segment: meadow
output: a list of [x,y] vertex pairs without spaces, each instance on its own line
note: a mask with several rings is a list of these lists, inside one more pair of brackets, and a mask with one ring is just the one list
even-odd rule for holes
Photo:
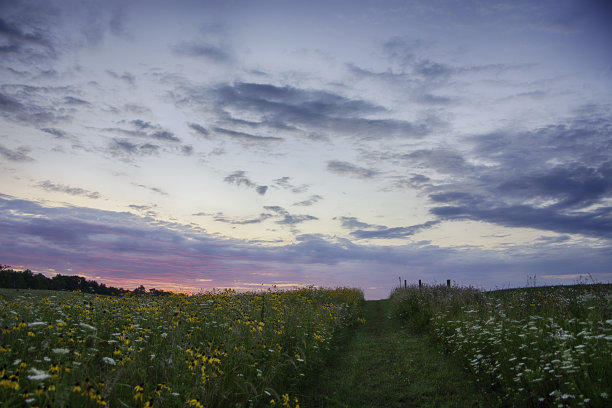
[[422,332],[443,352],[449,355],[474,376],[482,388],[495,394],[499,406],[556,407],[576,406],[603,407],[612,405],[612,284],[580,284],[575,286],[535,287],[484,292],[470,287],[448,289],[447,285],[399,288],[391,296],[393,314],[410,325],[412,330]]
[[354,289],[320,289],[314,287],[287,291],[268,290],[263,292],[239,293],[228,291],[188,295],[153,296],[149,294],[113,296],[105,296],[73,292],[0,289],[0,399],[6,406],[25,407],[63,406],[80,407],[249,407],[268,406],[296,408],[301,404],[295,393],[304,379],[324,365],[339,332],[356,323],[364,297],[361,291]]

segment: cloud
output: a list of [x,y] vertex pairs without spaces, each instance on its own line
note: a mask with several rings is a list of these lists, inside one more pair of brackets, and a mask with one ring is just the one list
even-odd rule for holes
[[405,227],[378,228],[373,230],[357,230],[350,233],[351,236],[357,239],[402,239],[413,235],[425,229],[428,229],[440,223],[437,219],[433,221],[429,221],[421,224]]
[[[174,133],[165,129],[158,125],[138,119],[127,122],[130,128],[115,127],[102,129],[108,132],[112,132],[122,134],[134,138],[141,138],[152,139],[157,142],[168,143],[172,144],[181,142],[181,139],[177,137]],[[125,124],[125,121],[120,122]]]
[[378,229],[384,229],[384,226],[368,224],[360,221],[355,217],[345,217],[343,216],[339,218],[341,222],[343,228],[352,229],[362,229],[366,228],[371,229],[375,228]]
[[23,146],[18,148],[16,150],[10,149],[0,144],[0,156],[1,156],[10,161],[21,162],[33,161],[34,159],[27,154],[32,150],[28,147]]
[[294,203],[293,206],[311,206],[323,199],[323,197],[319,195],[312,195],[311,197],[306,200],[299,202]]
[[133,86],[135,86],[136,77],[132,74],[127,72],[122,73],[124,74],[119,74],[112,70],[106,70],[106,73],[113,78],[117,79],[122,80]]
[[343,217],[345,216],[339,218],[343,228],[352,230],[350,236],[356,239],[402,239],[414,235],[422,230],[431,228],[440,223],[437,219],[420,224],[406,227],[390,227],[365,223],[360,221],[355,217]]
[[310,186],[305,184],[299,185],[295,185],[290,182],[291,177],[285,176],[274,180],[274,184],[273,187],[277,188],[281,188],[287,190],[289,190],[295,193],[302,193],[307,191]]
[[57,54],[46,29],[39,26],[42,19],[30,19],[26,16],[15,15],[12,17],[19,20],[24,19],[25,23],[15,21],[9,21],[5,18],[0,18],[0,37],[3,40],[0,46],[0,54],[7,58],[15,57],[25,62],[31,62],[49,58],[54,58]]
[[240,170],[232,173],[224,178],[224,181],[230,184],[234,184],[239,186],[244,185],[247,187],[255,189],[258,194],[263,195],[267,192],[268,186],[258,185],[253,182],[245,176],[245,172]]
[[161,146],[149,143],[137,144],[133,143],[126,139],[113,139],[108,149],[109,152],[114,156],[128,158],[132,156],[147,156],[157,154]]
[[308,215],[293,215],[283,208],[279,206],[264,206],[264,209],[271,211],[277,214],[281,218],[275,222],[278,224],[285,225],[295,225],[307,221],[313,220],[317,220],[318,218],[314,216]]
[[213,128],[214,133],[222,134],[231,138],[244,142],[277,142],[285,140],[281,137],[269,136],[259,136],[246,133],[242,132],[235,131],[218,127]]
[[91,105],[88,101],[70,96],[66,96],[63,100],[66,104],[70,105],[81,106],[89,106]]
[[229,53],[222,48],[205,42],[183,42],[172,47],[172,50],[175,55],[193,57],[200,57],[212,62],[223,63],[229,62],[233,59]]
[[3,111],[12,113],[20,111],[24,109],[23,105],[15,99],[7,95],[0,93],[0,109]]
[[328,161],[327,166],[327,170],[334,173],[355,178],[365,179],[369,179],[374,177],[379,174],[378,170],[360,167],[350,163],[342,161]]
[[416,166],[418,168],[425,168],[434,169],[440,173],[447,174],[459,174],[467,172],[471,172],[475,170],[474,166],[468,164],[463,156],[460,152],[445,148],[441,148],[439,149],[417,150],[413,152],[401,155],[399,158],[409,162],[412,166]]
[[423,60],[416,63],[414,67],[415,73],[424,77],[428,80],[433,80],[444,79],[455,73],[455,70],[451,67],[445,64],[434,62],[430,60]]
[[56,137],[55,138],[59,139],[63,139],[67,137],[66,133],[62,130],[55,128],[43,128],[39,130],[52,135]]
[[508,205],[502,202],[492,202],[481,196],[464,193],[456,195],[448,194],[435,194],[430,197],[437,204],[446,204],[442,206],[434,206],[429,212],[445,220],[467,219],[487,222],[509,227],[533,228],[561,233],[581,234],[589,236],[612,239],[612,206],[601,207],[588,211],[581,211],[566,213],[560,212],[553,208],[540,208],[525,204]]
[[210,133],[207,129],[200,125],[195,123],[188,123],[188,126],[195,131],[198,135],[208,139],[210,135]]
[[[254,218],[242,219],[231,219],[220,213],[214,215],[214,221],[238,225],[256,224],[261,223],[266,220],[274,216],[273,214],[265,213],[261,213],[258,217]],[[204,215],[209,215],[207,214],[201,214]]]
[[168,193],[156,187],[147,186],[142,184],[132,183],[132,185],[142,188],[146,189],[160,195],[167,196],[168,196]]
[[194,149],[193,146],[189,145],[184,145],[182,146],[181,147],[181,152],[186,156],[190,156],[194,153]]
[[[426,187],[432,204],[431,213],[445,220],[462,219],[477,220],[509,227],[533,228],[567,234],[577,234],[608,239],[612,238],[612,161],[607,153],[609,149],[610,121],[601,117],[581,118],[562,124],[547,126],[534,130],[519,132],[496,132],[472,137],[465,140],[473,147],[465,153],[445,150],[418,151],[401,157],[406,160],[451,176],[448,182]],[[468,157],[488,164],[484,165],[472,165]]]
[[[599,281],[608,272],[612,257],[608,247],[599,248],[573,243],[539,241],[524,247],[517,246],[498,251],[473,248],[443,248],[424,243],[415,243],[396,246],[359,245],[345,239],[335,239],[321,235],[298,235],[294,244],[271,246],[210,236],[195,227],[149,219],[125,212],[114,212],[78,207],[46,207],[31,201],[15,199],[0,193],[0,256],[4,264],[44,271],[52,268],[61,273],[95,273],[102,281],[118,286],[136,287],[142,283],[159,288],[177,290],[181,288],[197,291],[203,286],[196,284],[198,279],[212,279],[215,287],[237,287],[241,281],[249,283],[258,272],[264,271],[279,280],[290,280],[308,284],[336,286],[380,287],[379,292],[365,291],[368,297],[387,297],[399,275],[410,281],[440,282],[449,279],[486,288],[505,287],[524,284],[527,275],[551,275],[551,279],[587,270]],[[282,207],[272,206],[267,209],[272,216],[284,218],[286,213]]]
[[[10,120],[23,123],[38,125],[45,123],[52,123],[60,121],[67,120],[69,117],[63,107],[49,103],[49,106],[40,105],[40,101],[50,101],[49,94],[53,95],[65,92],[65,88],[42,87],[38,87],[26,85],[0,85],[0,115],[5,117]],[[7,93],[11,91],[12,95]]]
[[93,192],[80,188],[76,187],[72,187],[65,185],[52,183],[51,181],[47,180],[46,181],[39,183],[38,187],[42,188],[47,191],[54,192],[58,192],[65,193],[70,195],[79,196],[95,199],[101,198],[101,194],[97,192]]
[[[385,107],[360,99],[351,99],[329,91],[304,89],[287,86],[282,87],[269,84],[239,82],[231,84],[222,84],[211,90],[207,88],[184,88],[175,96],[177,103],[198,106],[212,104],[210,108],[216,110],[219,120],[224,120],[232,126],[239,123],[243,126],[254,126],[274,132],[291,132],[307,137],[316,134],[326,134],[330,132],[340,135],[362,139],[376,140],[388,138],[423,137],[431,132],[428,123],[416,123],[383,117],[389,113]],[[225,134],[242,137],[255,136],[239,131],[231,130]],[[255,117],[261,118],[256,124],[250,118]],[[229,130],[224,126],[216,126],[222,131]],[[233,116],[228,117],[228,112],[232,112]]]
[[405,69],[415,63],[418,56],[418,52],[427,47],[431,46],[431,42],[426,41],[418,38],[417,39],[398,36],[393,36],[382,45],[382,49],[384,54],[390,62],[397,64],[400,67]]
[[158,131],[151,134],[150,137],[161,141],[174,142],[180,142],[180,139],[175,136],[172,132],[166,131]]

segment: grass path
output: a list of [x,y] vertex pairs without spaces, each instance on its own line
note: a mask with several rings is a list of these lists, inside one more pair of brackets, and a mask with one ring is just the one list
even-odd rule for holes
[[304,407],[348,407],[352,408],[369,407],[468,407],[491,406],[477,386],[468,380],[469,376],[453,362],[433,348],[423,336],[412,333],[402,327],[402,321],[389,318],[390,300],[367,301],[363,310],[366,323],[356,328],[350,333],[345,345],[340,348],[336,356],[301,397],[300,401]]

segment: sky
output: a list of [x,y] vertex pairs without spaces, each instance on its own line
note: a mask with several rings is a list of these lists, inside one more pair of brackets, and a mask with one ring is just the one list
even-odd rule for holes
[[226,288],[249,290],[311,286],[361,288],[369,299],[385,298],[399,282],[452,283],[489,289],[539,284],[569,284],[584,280],[609,283],[612,279],[612,38],[612,3],[602,0],[498,1],[291,1],[136,1],[0,0],[0,264],[45,274],[78,275],[117,287],[144,287],[187,292]]

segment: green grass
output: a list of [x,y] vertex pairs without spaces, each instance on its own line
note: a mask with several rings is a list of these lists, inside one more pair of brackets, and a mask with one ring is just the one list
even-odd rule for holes
[[306,407],[466,407],[491,406],[491,401],[459,366],[436,350],[423,335],[410,331],[402,320],[391,315],[391,300],[367,301],[363,309],[365,323],[353,329],[345,338],[346,343],[337,349],[337,355],[318,375],[317,380],[312,382],[300,397]]
[[472,288],[412,287],[396,290],[392,296],[395,316],[403,319],[416,330],[426,334],[439,345],[440,350],[453,357],[457,363],[469,368],[484,389],[496,391],[499,406],[587,406],[600,407],[609,406],[612,393],[612,285],[582,285],[530,288],[485,292],[481,292]]

